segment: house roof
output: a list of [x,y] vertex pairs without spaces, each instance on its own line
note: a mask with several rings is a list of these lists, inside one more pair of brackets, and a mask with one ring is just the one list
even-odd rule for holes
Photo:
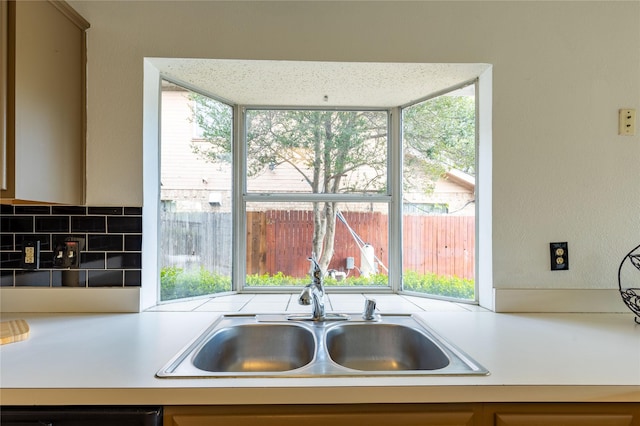
[[463,187],[472,191],[475,190],[475,177],[456,169],[451,169],[445,173],[446,178],[451,181]]

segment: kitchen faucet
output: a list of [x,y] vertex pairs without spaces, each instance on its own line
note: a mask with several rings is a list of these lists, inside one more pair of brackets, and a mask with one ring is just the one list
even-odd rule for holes
[[326,319],[325,302],[325,292],[323,280],[322,271],[319,264],[315,258],[315,254],[312,254],[312,256],[307,259],[312,262],[313,267],[311,272],[312,282],[304,287],[298,299],[298,303],[301,305],[312,305],[312,321],[322,321]]
[[305,306],[312,305],[312,313],[311,317],[289,316],[289,319],[299,319],[316,321],[335,320],[345,320],[349,319],[349,315],[339,314],[327,314],[325,308],[325,291],[322,271],[320,266],[315,257],[315,252],[308,259],[312,264],[312,269],[311,274],[312,282],[304,287],[301,292],[298,299],[298,303]]

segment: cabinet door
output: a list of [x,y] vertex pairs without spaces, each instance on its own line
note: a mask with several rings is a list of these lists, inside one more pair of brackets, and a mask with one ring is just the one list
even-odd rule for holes
[[6,156],[7,142],[6,126],[7,114],[7,68],[8,64],[7,60],[8,50],[8,6],[6,1],[0,0],[0,190],[7,190],[7,160]]
[[458,413],[453,412],[449,413],[397,414],[378,415],[369,417],[344,414],[338,415],[314,415],[272,416],[255,417],[251,416],[181,415],[173,416],[170,424],[165,422],[165,426],[279,426],[353,426],[357,425],[376,426],[469,426],[473,425],[472,419],[473,413]]
[[630,414],[497,414],[495,426],[629,426],[633,425],[633,416]]
[[345,406],[328,406],[305,408],[295,406],[287,407],[266,407],[256,410],[252,407],[240,407],[230,410],[213,407],[165,407],[164,426],[171,426],[333,426],[355,426],[359,425],[376,426],[475,426],[475,414],[472,407],[467,406],[461,407],[455,404],[449,406],[434,404],[418,408],[412,407],[403,411],[403,407]]
[[512,403],[508,404],[485,404],[486,426],[640,426],[640,404],[634,403]]
[[80,204],[84,203],[85,73],[85,30],[88,24],[65,3],[58,1],[18,1],[8,3],[7,70],[7,125],[6,152],[7,190],[2,192],[2,198],[53,203]]

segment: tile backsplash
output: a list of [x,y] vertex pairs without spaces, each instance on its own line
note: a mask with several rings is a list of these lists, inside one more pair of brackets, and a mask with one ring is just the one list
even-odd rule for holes
[[[22,287],[26,286],[49,287],[71,286],[76,287],[140,287],[141,281],[142,207],[101,207],[24,205],[22,206],[0,205],[0,287]],[[80,253],[80,266],[76,269],[54,269],[54,251],[56,243],[67,238],[84,239],[84,247]],[[40,247],[40,261],[38,270],[23,269],[21,260],[23,243],[39,241]]]

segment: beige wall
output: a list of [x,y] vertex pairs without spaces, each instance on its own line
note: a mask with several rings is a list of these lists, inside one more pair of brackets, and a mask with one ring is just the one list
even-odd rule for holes
[[[493,116],[493,236],[494,288],[615,288],[618,263],[631,248],[640,243],[640,136],[628,137],[617,136],[617,109],[625,107],[640,108],[640,1],[554,1],[340,2],[272,2],[73,1],[69,2],[92,23],[88,35],[88,205],[140,205],[142,201],[142,82],[144,57],[185,57],[351,61],[438,62],[481,62],[493,64],[494,101]],[[571,271],[549,273],[548,242],[569,241]]]

